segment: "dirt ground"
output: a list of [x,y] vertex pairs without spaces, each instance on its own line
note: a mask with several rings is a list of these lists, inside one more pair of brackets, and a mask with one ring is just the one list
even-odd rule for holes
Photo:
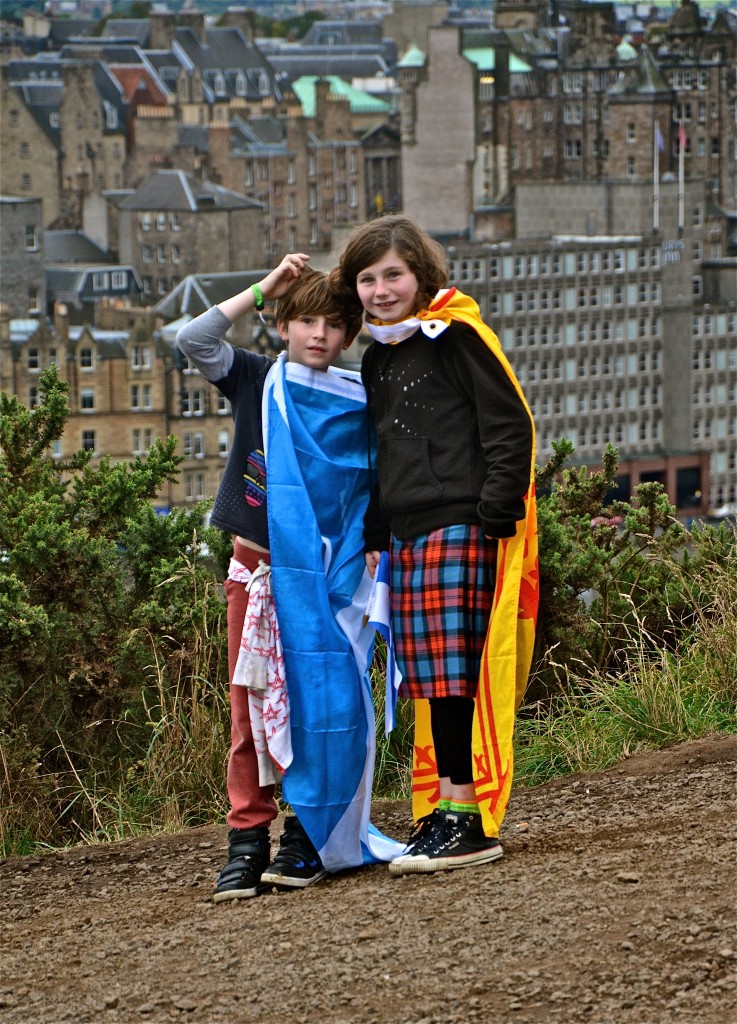
[[[568,777],[531,790],[515,789],[503,831],[504,859],[488,866],[435,875],[391,878],[383,865],[335,876],[301,893],[267,893],[253,899],[214,906],[208,898],[227,843],[225,826],[200,827],[185,833],[0,861],[0,1020],[5,1024],[121,1024],[188,1020],[197,1024],[510,1024],[730,1024],[737,1021],[737,960],[735,854],[737,737],[717,737],[631,758],[602,774]],[[407,803],[377,803],[373,821],[388,834],[404,839],[411,820]]]

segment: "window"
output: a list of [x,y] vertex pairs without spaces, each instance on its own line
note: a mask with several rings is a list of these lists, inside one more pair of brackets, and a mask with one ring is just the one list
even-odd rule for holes
[[36,251],[38,248],[38,244],[37,229],[36,225],[30,224],[25,226],[25,247],[27,251]]
[[28,289],[28,311],[32,314],[36,314],[40,312],[38,301],[38,289],[34,286],[30,286]]
[[229,454],[230,448],[230,437],[228,429],[221,429],[218,433],[218,456],[225,457]]
[[149,384],[133,384],[131,387],[131,409],[141,409],[150,410],[152,407],[152,386]]
[[204,391],[200,389],[192,389],[183,391],[182,400],[182,416],[203,416],[205,411]]
[[131,351],[131,365],[133,369],[150,369],[151,365],[151,347],[138,344],[134,344]]
[[21,180],[21,187],[23,191],[31,191],[31,178],[29,174],[23,174]]
[[230,414],[230,404],[223,394],[218,393],[217,398],[217,405],[216,410],[218,415],[226,415]]
[[93,291],[100,291],[107,290],[109,286],[109,276],[107,272],[94,272],[92,276],[92,281]]
[[132,451],[134,455],[142,455],[149,451],[151,447],[153,439],[153,432],[151,428],[134,428],[132,432]]
[[626,128],[626,140],[628,143],[632,143],[636,142],[636,126],[634,122],[628,122]]
[[86,452],[96,453],[96,432],[93,430],[84,430],[82,433],[82,449]]
[[183,453],[186,458],[204,458],[205,454],[204,437],[204,433],[194,433],[186,432],[183,436]]
[[196,501],[201,500],[205,497],[204,474],[203,472],[184,473],[185,496],[188,501]]
[[87,387],[80,390],[80,407],[81,411],[93,411],[95,407],[95,395],[94,388]]

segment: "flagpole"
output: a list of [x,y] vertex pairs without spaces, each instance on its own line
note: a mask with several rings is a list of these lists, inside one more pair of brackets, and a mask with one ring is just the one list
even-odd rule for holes
[[653,232],[659,231],[659,156],[658,133],[658,127],[656,123],[655,131],[653,133]]
[[679,166],[678,189],[678,227],[681,232],[684,227],[684,203],[685,199],[684,192],[684,169],[686,138],[685,126],[682,119],[679,125]]

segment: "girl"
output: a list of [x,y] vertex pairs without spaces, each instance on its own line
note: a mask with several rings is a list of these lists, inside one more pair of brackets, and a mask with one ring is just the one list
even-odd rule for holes
[[335,282],[352,288],[365,312],[366,326],[373,339],[362,361],[362,374],[378,436],[378,483],[365,517],[366,562],[373,575],[382,549],[390,548],[392,621],[397,662],[403,678],[399,694],[417,700],[413,782],[415,825],[406,851],[389,864],[392,874],[437,871],[488,862],[503,856],[498,836],[511,784],[511,744],[514,716],[529,671],[537,603],[536,539],[534,497],[534,428],[529,408],[495,335],[480,319],[477,303],[448,285],[444,251],[408,217],[397,215],[372,220],[352,234],[333,274]]

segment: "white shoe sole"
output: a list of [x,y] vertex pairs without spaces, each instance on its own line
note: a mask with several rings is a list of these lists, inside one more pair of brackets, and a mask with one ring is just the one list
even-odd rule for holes
[[276,886],[282,888],[297,888],[302,889],[310,886],[318,882],[327,875],[327,871],[323,870],[310,878],[302,879],[275,873],[264,872],[261,877],[261,884],[267,886]]
[[499,845],[485,850],[461,855],[432,858],[425,856],[411,857],[413,856],[400,857],[389,863],[388,868],[390,874],[397,875],[420,873],[432,873],[437,871],[458,869],[492,862],[499,859],[503,856],[503,848]]

